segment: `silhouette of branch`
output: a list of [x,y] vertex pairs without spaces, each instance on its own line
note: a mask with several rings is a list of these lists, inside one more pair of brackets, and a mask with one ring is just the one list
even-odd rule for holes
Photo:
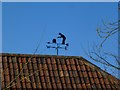
[[[100,45],[100,47],[102,47],[106,40],[113,35],[120,31],[119,29],[120,27],[119,28],[118,24],[120,21],[118,19],[118,21],[113,23],[109,23],[107,24],[103,21],[104,28],[100,28],[100,27],[96,29],[97,33],[100,38],[103,38],[103,40]],[[111,28],[111,26],[112,26],[112,27]]]
[[[23,74],[23,71],[25,67],[28,63],[31,63],[31,61],[34,55],[36,54],[37,51],[38,51],[38,49],[41,43],[41,40],[44,34],[44,33],[46,30],[44,27],[43,31],[42,31],[43,33],[41,34],[41,37],[38,43],[38,45],[36,47],[33,53],[33,56],[30,57],[30,61],[27,62],[23,65],[23,67],[18,75],[4,88],[3,89],[6,89],[6,88],[9,89],[11,87],[14,86],[14,85],[10,86],[16,79],[19,78],[19,76]],[[16,84],[15,85],[16,85]]]
[[[28,73],[26,76],[26,73],[21,73],[22,77],[21,76],[20,82],[24,80],[26,80],[30,82],[31,83],[32,83],[29,78],[31,76],[38,73],[40,70],[36,70],[36,71],[32,73]],[[16,85],[17,85],[17,83],[13,84],[11,83],[15,82],[15,81],[18,77],[18,76],[4,88],[2,89],[4,90],[8,89]]]
[[[112,23],[105,23],[103,20],[103,28],[100,27],[96,29],[96,31],[98,35],[102,40],[103,41],[99,43],[101,44],[96,45],[91,49],[93,50],[89,50],[87,54],[88,57],[95,61],[107,66],[111,67],[115,69],[120,70],[120,56],[117,55],[112,53],[113,52],[109,52],[109,53],[104,51],[103,46],[105,42],[109,39],[110,39],[110,37],[117,35],[120,31],[120,26],[118,25],[120,22],[120,20],[117,21]],[[113,64],[112,63],[109,59],[108,61],[108,58],[112,58],[114,61],[115,63],[116,61],[117,65]],[[118,45],[120,45],[120,41],[118,41]]]

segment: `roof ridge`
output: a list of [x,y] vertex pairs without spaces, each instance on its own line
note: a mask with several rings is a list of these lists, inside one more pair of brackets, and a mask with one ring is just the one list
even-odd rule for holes
[[5,56],[6,55],[10,56],[8,55],[13,56],[31,56],[32,55],[34,58],[34,56],[37,57],[41,56],[45,57],[43,56],[47,57],[45,56],[50,57],[52,56],[57,57],[64,57],[68,58],[66,57],[73,58],[81,58],[83,56],[70,56],[58,55],[51,55],[43,54],[26,54],[14,53],[0,53],[0,55]]
[[81,57],[86,63],[83,64],[90,66],[88,67],[90,67],[95,70],[99,70],[103,75],[103,73],[112,77],[113,78],[114,78],[120,81],[120,79],[114,76],[102,69],[98,66],[92,63],[86,59],[82,57]]

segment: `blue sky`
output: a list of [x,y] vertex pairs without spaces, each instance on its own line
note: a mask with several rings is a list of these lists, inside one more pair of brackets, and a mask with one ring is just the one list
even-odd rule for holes
[[[118,3],[116,2],[112,3],[108,2],[100,3],[87,2],[83,3],[84,2],[68,3],[63,2],[59,3],[52,3],[54,2],[48,3],[41,3],[43,2],[35,3],[26,2],[22,3],[4,3],[6,2],[2,3],[2,25],[2,52],[7,53],[17,53],[32,54],[35,50],[40,41],[40,45],[36,54],[56,55],[56,53],[55,49],[47,49],[46,46],[46,42],[51,41],[52,41],[52,39],[57,37],[59,32],[63,33],[67,38],[66,42],[68,42],[69,46],[67,51],[63,50],[59,50],[59,55],[76,56],[81,56],[89,60],[90,60],[86,55],[84,52],[83,48],[86,50],[91,49],[93,45],[93,43],[97,43],[101,41],[97,35],[96,30],[97,26],[102,26],[102,20],[110,22],[115,22],[118,18]],[[105,48],[107,50],[117,53],[117,42],[115,39],[118,37],[116,36],[111,39],[111,40],[107,41]]]

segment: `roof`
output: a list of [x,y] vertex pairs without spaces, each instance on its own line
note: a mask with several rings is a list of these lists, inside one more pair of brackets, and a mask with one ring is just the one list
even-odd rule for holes
[[33,88],[31,89],[40,88],[83,88],[111,88],[116,89],[120,88],[120,80],[119,80],[111,75],[100,69],[100,68],[81,57],[69,56],[59,56],[45,55],[41,55],[23,54],[12,54],[4,53],[0,55],[2,56],[0,59],[0,74],[1,72],[0,77],[2,77],[2,89],[7,89],[7,88],[11,89],[16,88],[23,88],[28,89]]

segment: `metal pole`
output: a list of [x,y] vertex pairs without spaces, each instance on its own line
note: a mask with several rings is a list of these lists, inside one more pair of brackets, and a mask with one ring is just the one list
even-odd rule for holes
[[57,49],[56,47],[57,51],[57,56],[58,54],[58,42],[57,45]]
[[[57,56],[59,52],[59,49],[64,49],[67,50],[67,46],[69,45],[65,44],[66,45],[65,47],[62,47],[62,46],[60,47],[61,43],[55,43],[56,44],[55,46],[48,46],[46,45],[47,48],[55,48],[56,49]],[[52,43],[48,43],[48,44],[52,44]],[[56,46],[56,45],[58,45]]]

